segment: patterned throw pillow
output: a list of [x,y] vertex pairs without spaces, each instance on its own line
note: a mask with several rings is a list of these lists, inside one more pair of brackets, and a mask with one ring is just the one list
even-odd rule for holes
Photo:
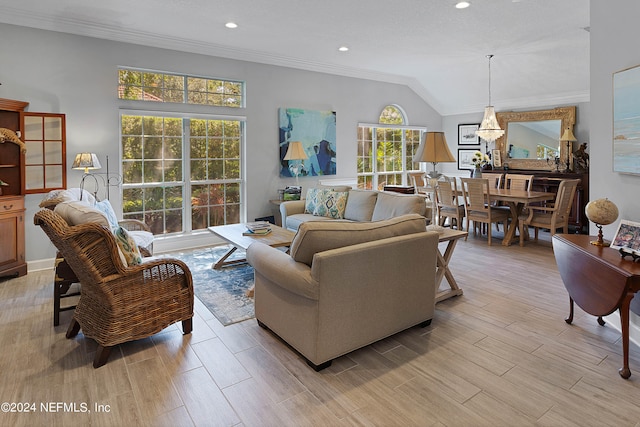
[[140,253],[138,247],[133,239],[129,234],[123,227],[119,226],[114,231],[114,235],[122,256],[123,256],[123,263],[127,266],[129,266],[141,264],[142,258]]
[[304,213],[313,214],[314,210],[315,210],[318,203],[318,193],[323,190],[319,188],[310,188],[307,192],[305,203],[305,209]]
[[317,202],[313,211],[313,215],[327,217],[334,219],[343,219],[348,196],[348,192],[336,192],[332,190],[319,190],[316,196]]

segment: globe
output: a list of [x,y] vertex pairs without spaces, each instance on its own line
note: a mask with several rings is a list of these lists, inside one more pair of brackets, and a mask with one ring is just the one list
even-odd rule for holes
[[598,246],[608,246],[603,239],[602,226],[613,223],[618,217],[619,212],[617,206],[607,198],[590,201],[585,208],[585,213],[588,219],[594,223],[599,230],[598,234],[598,238],[596,241],[592,241],[591,244]]
[[603,225],[608,225],[613,223],[618,217],[619,212],[617,206],[608,199],[604,198],[591,201],[585,206],[585,213],[588,219],[596,224]]

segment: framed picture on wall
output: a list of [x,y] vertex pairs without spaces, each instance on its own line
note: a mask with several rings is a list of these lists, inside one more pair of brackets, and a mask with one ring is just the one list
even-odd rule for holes
[[479,145],[480,141],[479,137],[474,133],[479,129],[480,123],[474,124],[458,124],[458,135],[459,133],[458,144],[461,145]]
[[471,170],[475,168],[475,166],[472,160],[477,149],[458,149],[458,170]]

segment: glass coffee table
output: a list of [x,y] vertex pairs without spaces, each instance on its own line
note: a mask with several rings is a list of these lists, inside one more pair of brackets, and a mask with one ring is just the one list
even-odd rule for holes
[[252,243],[258,241],[273,247],[289,247],[296,233],[287,229],[271,224],[271,233],[264,235],[250,235],[252,236],[243,235],[247,230],[245,222],[238,224],[233,224],[208,227],[208,230],[225,241],[232,245],[231,249],[226,253],[213,265],[213,269],[220,269],[224,267],[246,263],[246,259],[235,259],[227,261],[228,258],[238,249],[246,250]]

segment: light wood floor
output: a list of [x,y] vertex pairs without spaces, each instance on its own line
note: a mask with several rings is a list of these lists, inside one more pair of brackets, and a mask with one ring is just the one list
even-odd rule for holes
[[[486,237],[459,241],[451,267],[465,294],[438,304],[432,325],[426,328],[413,328],[335,360],[331,367],[316,374],[291,349],[251,320],[223,328],[199,301],[192,334],[184,337],[175,325],[150,338],[117,347],[104,367],[94,370],[91,365],[96,344],[81,335],[71,341],[63,337],[71,312],[63,313],[61,327],[52,327],[52,272],[33,272],[22,278],[0,282],[0,402],[36,403],[35,413],[0,413],[0,425],[31,426],[43,425],[256,426],[640,426],[640,349],[631,345],[631,378],[623,381],[616,372],[622,362],[619,333],[609,326],[600,327],[595,319],[578,309],[572,326],[563,321],[568,312],[568,298],[558,274],[549,241],[520,247],[486,246]],[[43,412],[40,405],[47,402],[75,404],[78,411],[87,403],[89,412]],[[96,404],[109,412],[96,411]]]

